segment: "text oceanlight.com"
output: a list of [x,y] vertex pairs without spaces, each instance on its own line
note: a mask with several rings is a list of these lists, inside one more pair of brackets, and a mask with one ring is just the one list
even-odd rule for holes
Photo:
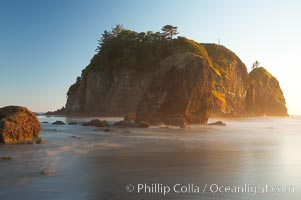
[[179,183],[172,185],[167,185],[159,183],[142,183],[140,184],[128,184],[126,187],[127,192],[134,192],[140,194],[157,194],[168,195],[169,193],[188,194],[194,194],[211,193],[228,194],[226,193],[233,194],[248,194],[253,195],[267,193],[295,193],[295,186],[271,186],[267,185],[257,186],[248,184],[238,185],[227,185],[211,184],[197,185],[192,183],[184,184],[179,184]]

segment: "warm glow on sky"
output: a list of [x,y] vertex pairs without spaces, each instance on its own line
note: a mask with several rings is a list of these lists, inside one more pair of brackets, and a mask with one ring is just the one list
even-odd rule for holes
[[0,67],[1,71],[0,88],[1,96],[0,107],[11,104],[24,105],[35,111],[41,111],[54,110],[65,105],[67,88],[73,83],[83,68],[87,66],[94,53],[98,40],[105,29],[109,29],[117,24],[122,24],[127,28],[138,31],[159,31],[163,25],[170,24],[177,26],[181,35],[199,42],[217,43],[219,38],[222,44],[236,53],[250,70],[252,63],[257,60],[278,79],[286,98],[289,114],[301,114],[301,96],[299,88],[301,84],[301,75],[299,56],[301,49],[301,1],[256,0],[250,1],[228,0],[200,0],[174,1],[166,0],[144,1],[140,0],[116,1],[47,0],[42,1],[34,0],[20,1],[0,1],[0,22],[1,26],[0,37]]

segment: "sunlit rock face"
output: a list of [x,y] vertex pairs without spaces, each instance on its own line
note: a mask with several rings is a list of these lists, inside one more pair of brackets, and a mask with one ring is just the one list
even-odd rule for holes
[[279,84],[278,80],[273,76],[265,69],[262,67],[256,68],[251,71],[249,75],[250,80],[250,84],[247,93],[246,104],[247,112],[252,116],[288,116],[285,99],[282,91]]
[[0,143],[12,144],[32,142],[39,137],[40,129],[41,131],[41,126],[35,114],[28,110],[27,108],[18,106],[8,106],[6,107],[0,108]]
[[233,117],[242,116],[247,116],[246,109],[246,105],[245,100],[249,81],[247,69],[245,65],[233,52],[221,45],[213,44],[202,44],[207,49],[208,55],[211,60],[213,65],[217,71],[214,75],[213,101],[212,116]]
[[202,124],[207,123],[212,107],[212,92],[213,80],[212,76],[213,72],[211,68],[205,60],[200,56],[190,53],[183,54],[177,54],[166,59],[161,62],[161,69],[152,81],[137,109],[136,118],[136,122],[145,121],[151,123],[155,123],[162,122],[169,125],[178,125],[180,126],[193,123]]

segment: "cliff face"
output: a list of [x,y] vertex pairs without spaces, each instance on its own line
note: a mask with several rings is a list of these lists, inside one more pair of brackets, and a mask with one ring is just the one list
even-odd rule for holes
[[122,115],[126,113],[132,113],[136,111],[137,106],[140,101],[145,90],[153,76],[153,73],[142,73],[136,70],[132,70],[131,68],[124,68],[116,71],[100,70],[92,70],[83,75],[83,79],[76,91],[68,96],[66,107],[67,113],[98,113],[114,115]]
[[162,122],[169,125],[183,125],[193,123],[202,124],[207,123],[212,107],[212,91],[213,81],[212,77],[213,71],[207,62],[203,57],[190,53],[186,53],[184,54],[177,54],[167,58],[160,63],[161,67],[149,87],[146,91],[142,100],[138,107],[136,115],[136,122],[145,121],[151,123]]
[[214,74],[213,102],[213,106],[212,113],[213,116],[246,116],[246,106],[245,100],[248,87],[248,74],[247,69],[245,65],[233,52],[226,48],[220,45],[212,44],[203,44],[206,49],[211,60],[218,72]]
[[285,99],[282,91],[279,84],[278,80],[270,74],[267,70],[262,67],[256,68],[251,71],[249,75],[250,81],[250,85],[248,90],[246,99],[247,111],[250,115],[255,116],[288,116],[287,111]]

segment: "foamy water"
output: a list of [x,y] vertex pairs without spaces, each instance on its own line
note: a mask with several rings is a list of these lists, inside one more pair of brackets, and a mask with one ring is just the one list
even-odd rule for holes
[[[0,199],[62,199],[67,200],[100,199],[219,199],[240,200],[244,199],[281,200],[285,199],[294,200],[299,200],[301,195],[301,156],[301,117],[275,118],[248,118],[232,120],[225,120],[227,127],[192,126],[188,129],[180,129],[176,127],[166,128],[153,127],[148,129],[123,129],[113,128],[109,133],[97,128],[80,126],[81,122],[90,120],[90,118],[40,117],[38,120],[52,122],[58,120],[69,122],[78,122],[78,125],[69,125],[61,126],[49,124],[42,124],[41,137],[46,140],[46,144],[40,145],[0,145],[0,156],[10,156],[14,159],[8,161],[0,160]],[[242,193],[226,192],[222,190],[217,192],[211,191],[209,187],[215,185],[227,187],[242,186],[294,186],[294,192],[259,193],[246,192]],[[192,185],[199,186],[202,191],[198,192],[177,192],[172,190],[177,183],[187,188]],[[159,191],[151,191],[156,185],[170,187],[171,191],[165,195]],[[134,192],[128,192],[125,187],[130,184],[134,185]],[[111,124],[121,118],[106,118]],[[144,184],[150,188],[138,190],[139,184]],[[209,121],[217,121],[213,119]]]

